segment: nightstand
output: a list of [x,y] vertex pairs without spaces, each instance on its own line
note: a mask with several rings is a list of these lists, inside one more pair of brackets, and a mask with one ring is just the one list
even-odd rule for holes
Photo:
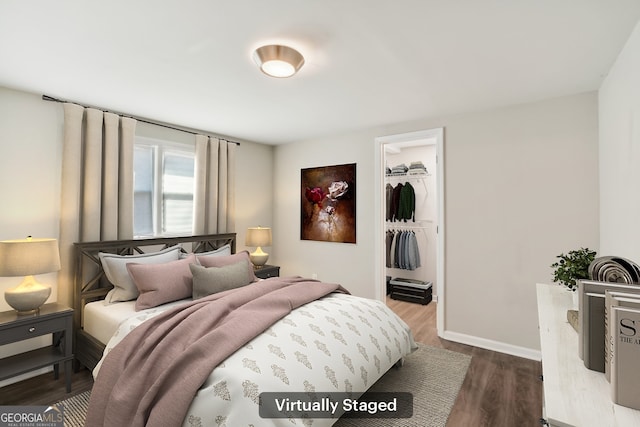
[[54,366],[55,379],[59,378],[59,364],[64,362],[64,369],[67,393],[71,391],[72,362],[73,358],[72,350],[73,324],[73,309],[57,303],[52,303],[41,306],[39,312],[32,314],[19,315],[16,311],[0,312],[0,345],[4,345],[25,340],[31,338],[48,334],[53,334],[52,345],[12,356],[0,359],[0,381],[9,378],[52,365]]
[[254,272],[256,276],[257,277],[261,279],[266,279],[272,277],[278,277],[280,268],[279,266],[269,265],[264,265],[260,268],[255,268],[254,266]]

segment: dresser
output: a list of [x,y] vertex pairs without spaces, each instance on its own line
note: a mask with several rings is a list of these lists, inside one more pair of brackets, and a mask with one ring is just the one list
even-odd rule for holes
[[556,284],[537,284],[537,301],[542,360],[543,382],[543,417],[551,426],[598,427],[610,426],[625,427],[640,426],[640,411],[613,404],[610,397],[610,387],[603,373],[587,369],[578,355],[578,334],[567,321],[567,310],[573,309],[572,294],[563,287]]

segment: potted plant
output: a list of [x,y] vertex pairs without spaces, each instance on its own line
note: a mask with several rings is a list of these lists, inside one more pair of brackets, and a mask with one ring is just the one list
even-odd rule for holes
[[596,252],[586,248],[581,248],[578,250],[573,250],[565,254],[558,255],[559,260],[550,266],[555,269],[553,281],[565,286],[571,291],[575,291],[577,288],[576,280],[589,278],[588,267],[595,258]]

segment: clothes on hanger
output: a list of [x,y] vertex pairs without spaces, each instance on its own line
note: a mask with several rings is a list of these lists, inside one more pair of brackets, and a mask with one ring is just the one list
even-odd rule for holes
[[398,183],[394,188],[388,183],[385,188],[386,202],[386,221],[404,221],[411,220],[415,223],[415,214],[416,200],[414,187],[410,183],[406,182],[404,184]]
[[403,221],[411,220],[415,223],[415,191],[413,187],[410,183],[406,182],[401,189],[398,208],[397,219]]
[[386,197],[385,206],[385,217],[386,221],[391,221],[393,218],[393,187],[391,184],[387,183],[385,189],[385,199]]
[[390,268],[396,268],[410,270],[414,270],[421,267],[420,253],[416,236],[414,231],[406,230],[402,231],[388,230],[386,234],[386,246],[387,250],[386,257],[386,266]]
[[[386,259],[386,267],[413,270],[421,267],[421,258],[416,234],[413,230],[401,229],[406,227],[395,230],[390,228],[386,233],[385,239]],[[408,182],[400,182],[394,186],[388,182],[385,187],[385,199],[386,204],[385,217],[387,221],[394,222],[411,220],[415,223],[416,195],[414,187]],[[422,161],[410,162],[408,168],[404,162],[393,167],[385,166],[385,175],[391,178],[395,177],[401,179],[402,176],[413,176],[428,175],[427,170]]]
[[395,221],[399,220],[398,217],[398,211],[400,203],[400,199],[403,186],[403,184],[399,183],[393,188],[391,202],[391,216],[390,220]]

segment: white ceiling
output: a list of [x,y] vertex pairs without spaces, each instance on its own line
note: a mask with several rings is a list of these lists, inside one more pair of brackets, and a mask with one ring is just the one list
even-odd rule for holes
[[[544,99],[597,89],[640,17],[640,0],[161,0],[1,0],[0,5],[0,85],[33,92],[232,137],[272,144],[293,142],[377,126]],[[273,42],[289,44],[305,55],[306,65],[291,79],[272,79],[259,72],[250,56],[255,47]]]

